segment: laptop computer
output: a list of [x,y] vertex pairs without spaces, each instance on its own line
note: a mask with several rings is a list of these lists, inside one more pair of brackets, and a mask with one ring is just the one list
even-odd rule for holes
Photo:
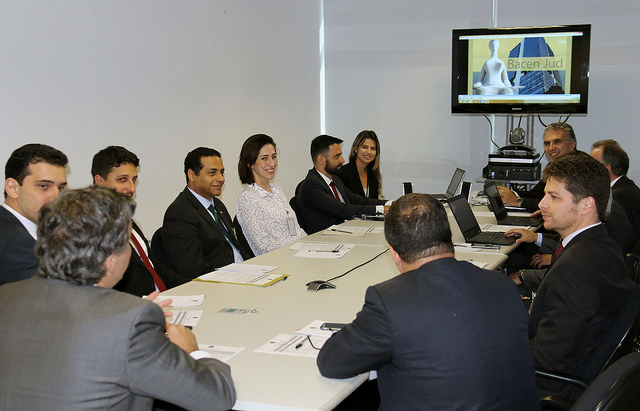
[[466,171],[459,168],[456,168],[446,191],[444,194],[428,194],[433,197],[443,202],[455,195],[462,181]]
[[530,226],[536,227],[542,224],[542,220],[538,218],[527,217],[523,216],[509,216],[506,208],[503,202],[498,189],[494,181],[485,181],[484,190],[488,198],[493,212],[496,218],[498,224],[505,225]]
[[466,198],[462,194],[453,197],[447,200],[455,219],[467,243],[503,245],[510,245],[515,242],[515,238],[505,236],[505,232],[496,232],[482,231],[472,210]]

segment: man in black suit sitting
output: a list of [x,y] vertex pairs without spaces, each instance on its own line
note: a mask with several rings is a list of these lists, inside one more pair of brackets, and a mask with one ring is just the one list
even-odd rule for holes
[[327,228],[334,224],[339,224],[348,219],[364,214],[383,214],[385,210],[385,200],[367,198],[354,193],[346,188],[340,178],[335,175],[344,162],[341,146],[342,140],[338,138],[326,135],[320,135],[311,142],[311,156],[315,167],[308,172],[306,177],[299,185],[296,191],[296,196],[299,216],[302,220],[302,225],[307,233],[311,234]]
[[[158,253],[162,253],[171,267],[177,271],[179,275],[188,279],[192,279],[212,271],[216,268],[253,257],[253,253],[242,246],[237,239],[231,217],[222,201],[216,197],[221,195],[225,179],[224,174],[225,170],[219,151],[210,148],[200,147],[188,153],[183,164],[187,186],[166,210],[160,236],[154,235],[152,246]],[[156,243],[157,238],[162,244]]]
[[33,276],[38,265],[34,251],[38,213],[43,206],[57,197],[61,191],[65,189],[67,184],[65,167],[68,161],[66,155],[60,151],[47,145],[39,144],[27,144],[13,151],[7,162],[5,168],[4,203],[0,208],[0,284],[22,280]]
[[[132,219],[132,230],[129,243],[132,249],[130,262],[122,278],[113,288],[117,290],[140,296],[147,295],[157,290],[161,292],[185,282],[189,280],[178,277],[175,271],[159,262],[150,248],[149,243],[139,226]],[[138,179],[137,169],[139,165],[139,158],[132,152],[121,146],[110,146],[94,154],[91,171],[94,184],[110,188],[131,198],[136,194]]]
[[428,195],[415,193],[403,196],[392,205],[385,219],[385,235],[400,275],[367,289],[363,308],[353,322],[327,340],[319,354],[317,364],[322,375],[333,378],[347,378],[376,369],[381,402],[379,410],[448,410],[452,409],[531,410],[539,409],[535,388],[535,376],[527,332],[528,316],[515,285],[504,274],[479,268],[470,263],[456,260],[446,210],[436,199]]
[[617,142],[609,139],[595,142],[592,146],[591,156],[603,164],[608,169],[611,185],[613,198],[623,209],[627,215],[631,223],[635,245],[640,241],[640,188],[626,175],[629,168],[629,158],[627,154]]
[[[585,377],[594,371],[587,368],[588,360],[596,349],[603,341],[620,308],[636,287],[630,277],[618,245],[608,234],[602,222],[605,218],[610,197],[609,176],[604,166],[590,156],[584,155],[566,155],[549,164],[544,170],[545,196],[539,204],[546,229],[555,231],[561,236],[562,241],[552,258],[550,266],[539,287],[530,312],[530,334],[536,367],[553,372]],[[552,393],[575,399],[580,392],[566,384],[539,377],[538,387],[542,394]]]

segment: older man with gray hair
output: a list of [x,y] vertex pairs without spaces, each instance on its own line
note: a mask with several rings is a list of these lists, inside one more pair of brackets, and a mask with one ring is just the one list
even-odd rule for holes
[[154,397],[191,410],[231,409],[235,401],[235,390],[228,365],[214,359],[197,359],[197,342],[191,331],[184,327],[165,323],[163,311],[154,303],[111,289],[121,278],[129,262],[131,250],[129,245],[130,223],[136,206],[130,198],[102,186],[64,192],[60,197],[42,208],[39,215],[38,234],[35,251],[40,265],[34,277],[0,287],[3,314],[0,318],[0,365],[0,409],[58,410],[83,409],[136,410],[151,409]]

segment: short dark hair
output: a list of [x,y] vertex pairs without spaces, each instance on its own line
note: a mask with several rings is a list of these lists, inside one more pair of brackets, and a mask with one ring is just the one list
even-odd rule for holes
[[592,145],[592,149],[601,148],[603,164],[611,166],[611,172],[616,176],[622,176],[627,174],[629,167],[629,158],[627,153],[625,152],[617,141],[610,139],[597,141]]
[[265,134],[255,134],[247,139],[243,144],[239,155],[238,166],[238,172],[240,179],[243,184],[250,184],[255,183],[251,167],[257,160],[260,150],[266,145],[271,145],[276,149],[276,144],[272,138]]
[[454,252],[451,233],[446,211],[440,202],[427,194],[414,193],[405,195],[394,201],[385,219],[384,225],[385,237],[387,241],[393,248],[404,262],[410,264],[422,258],[441,254]]
[[611,194],[609,172],[601,163],[584,152],[579,151],[575,153],[568,153],[559,157],[554,161],[548,164],[544,170],[543,177],[547,183],[550,177],[563,184],[566,190],[572,194],[575,203],[589,196],[594,198],[598,216],[600,221],[605,221],[609,207]]
[[[29,165],[41,162],[56,166],[64,167],[69,163],[66,155],[60,151],[48,145],[32,143],[33,144],[27,144],[13,151],[8,160],[5,167],[5,180],[9,178],[14,178],[21,186],[26,176],[30,175]],[[4,195],[6,198],[6,191]]]
[[563,122],[555,122],[547,125],[543,133],[543,139],[545,135],[546,137],[547,132],[552,130],[555,131],[563,131],[566,138],[568,142],[577,142],[575,133],[571,125],[567,123]]
[[94,155],[91,170],[92,178],[99,174],[102,178],[107,179],[108,175],[114,168],[126,163],[131,164],[138,168],[139,164],[139,159],[135,154],[123,147],[119,146],[108,146]]
[[315,164],[318,155],[323,155],[327,154],[331,145],[335,144],[342,145],[343,140],[332,136],[326,135],[320,135],[312,140],[310,152],[312,160]]
[[188,176],[188,170],[192,170],[195,175],[200,175],[199,174],[203,167],[201,160],[202,157],[217,157],[221,158],[220,153],[216,150],[211,148],[203,147],[198,147],[187,154],[184,161],[184,171],[187,184],[189,183]]
[[135,202],[128,197],[108,188],[99,186],[92,186],[87,188],[65,191],[56,199],[43,206],[39,213],[38,236],[35,247],[35,253],[39,263],[38,274],[46,278],[60,279],[79,285],[93,285],[98,283],[105,273],[103,263],[111,254],[119,254],[125,251],[125,247],[129,247],[129,225],[135,211]]

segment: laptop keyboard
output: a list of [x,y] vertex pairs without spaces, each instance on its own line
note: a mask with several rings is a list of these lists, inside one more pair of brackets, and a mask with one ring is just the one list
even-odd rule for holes
[[535,219],[529,217],[509,216],[501,220],[500,224],[505,225],[513,225],[532,226],[536,226],[540,223],[538,222],[537,224]]
[[504,232],[495,232],[485,231],[476,235],[469,240],[469,242],[473,242],[495,244],[508,245],[514,242],[511,238],[505,237]]

